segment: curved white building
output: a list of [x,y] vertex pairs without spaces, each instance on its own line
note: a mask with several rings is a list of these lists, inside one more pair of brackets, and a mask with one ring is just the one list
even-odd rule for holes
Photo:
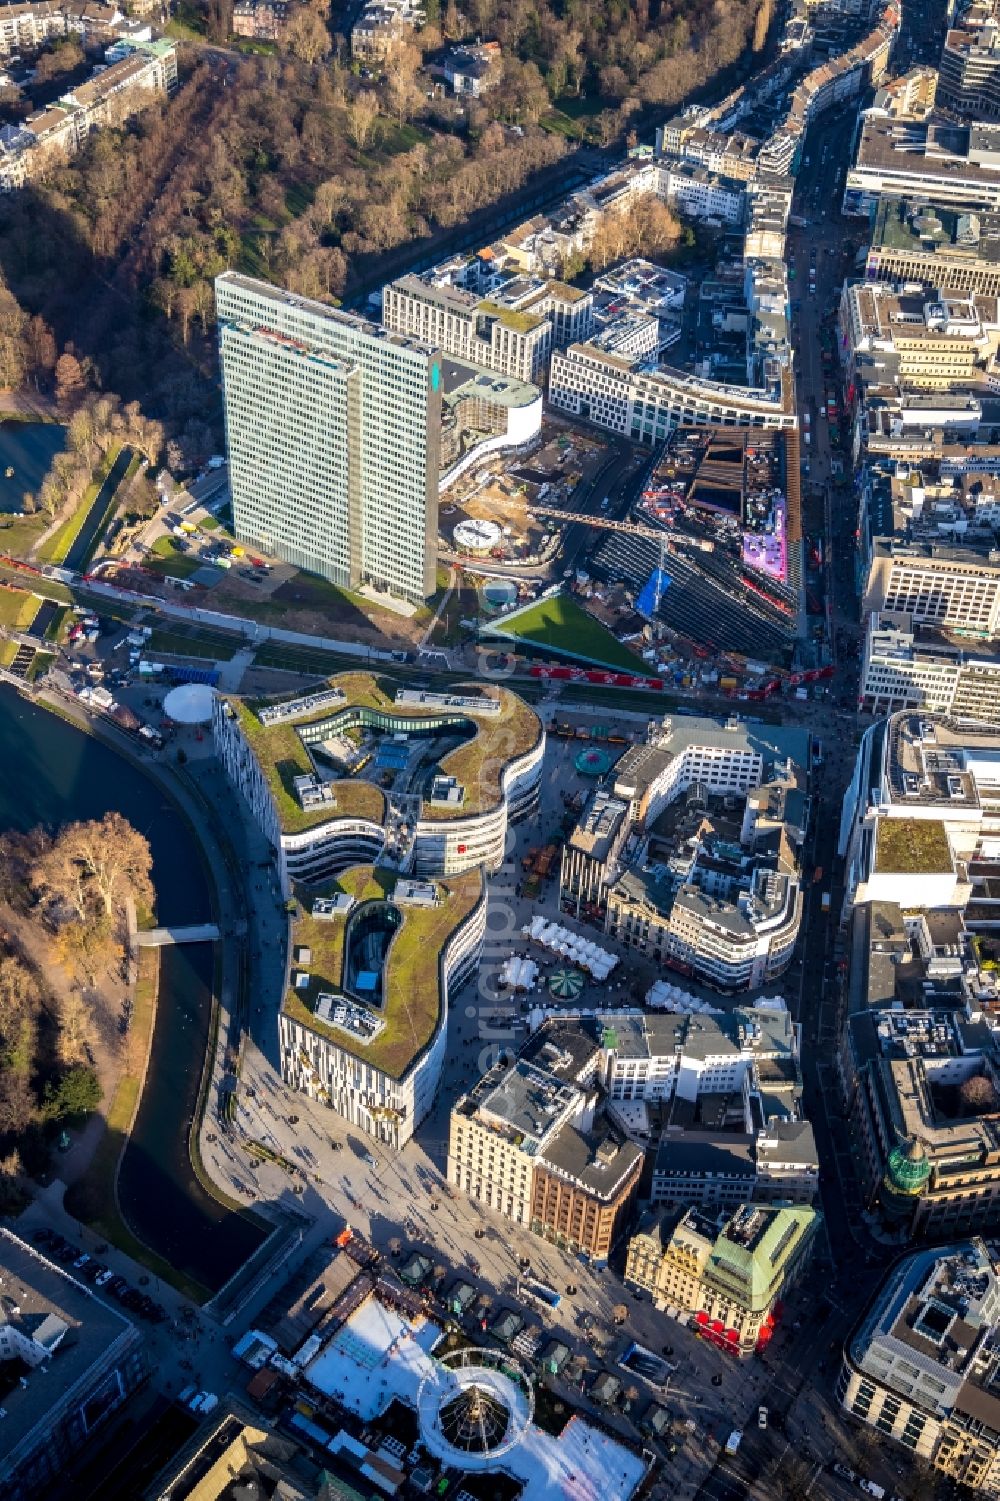
[[[451,875],[480,866],[495,871],[503,859],[508,822],[527,816],[537,804],[545,739],[542,724],[532,709],[506,688],[487,695],[437,694],[398,689],[391,699],[372,674],[348,673],[334,679],[318,694],[286,703],[263,704],[255,708],[240,700],[221,698],[216,701],[213,724],[217,753],[274,847],[286,896],[294,881],[315,885],[358,863],[377,861],[421,875]],[[385,757],[387,789],[370,779]]]
[[398,1150],[433,1106],[446,1051],[449,997],[470,979],[478,966],[486,927],[487,902],[483,874],[477,869],[440,882],[414,882],[364,864],[342,874],[335,897],[317,900],[293,924],[293,953],[296,958],[278,1022],[282,1073],[287,1084],[324,1103],[353,1125]]

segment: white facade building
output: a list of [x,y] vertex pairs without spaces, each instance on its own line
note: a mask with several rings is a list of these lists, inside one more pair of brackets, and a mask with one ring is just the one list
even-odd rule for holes
[[237,538],[350,589],[364,582],[420,602],[435,589],[441,407],[441,360],[435,349],[391,333],[358,317],[227,271],[215,281],[234,523]]

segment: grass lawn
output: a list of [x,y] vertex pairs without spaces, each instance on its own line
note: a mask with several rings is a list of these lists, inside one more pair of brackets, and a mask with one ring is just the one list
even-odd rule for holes
[[582,141],[588,133],[586,127],[581,121],[572,119],[560,110],[551,110],[539,118],[541,128],[550,132],[562,135],[569,140]]
[[640,657],[618,642],[610,632],[569,597],[560,594],[536,603],[506,622],[503,629],[503,635],[519,641],[525,641],[552,652],[607,667],[636,672],[645,671],[645,665]]
[[23,629],[30,623],[38,609],[39,601],[33,593],[12,589],[0,589],[0,626],[12,629]]
[[180,550],[172,536],[161,536],[153,545],[152,551],[145,560],[145,566],[152,571],[171,576],[185,578],[198,570],[202,565],[201,560]]
[[47,671],[55,659],[54,654],[37,651],[27,671],[26,678],[28,682],[33,682]]
[[192,657],[219,660],[229,660],[238,648],[239,643],[236,637],[207,634],[203,637],[199,634],[188,634],[166,630],[155,630],[147,644],[147,651],[185,657]]
[[202,531],[213,532],[220,528],[221,523],[218,517],[213,514],[209,513],[197,524]]
[[63,607],[56,614],[50,622],[44,634],[44,639],[49,642],[58,642],[62,640],[65,633],[69,627],[68,616],[69,612],[68,607]]
[[63,563],[77,538],[104,481],[116,461],[122,445],[118,443],[113,443],[97,468],[80,502],[71,515],[39,548],[37,555],[40,560],[58,565]]
[[205,1303],[211,1295],[209,1290],[149,1250],[131,1231],[119,1212],[116,1188],[119,1163],[135,1114],[141,1089],[142,1071],[150,1045],[155,1009],[159,956],[155,950],[141,950],[132,1024],[131,1068],[121,1074],[107,1111],[105,1130],[85,1175],[68,1189],[65,1208],[73,1215],[159,1277],[196,1302]]
[[35,515],[16,517],[0,514],[0,552],[19,557],[23,557],[27,555],[51,519],[43,513],[35,513]]
[[302,673],[314,673],[319,676],[326,676],[344,659],[321,649],[315,649],[294,645],[286,645],[270,640],[255,652],[255,666],[272,667]]
[[18,647],[15,642],[0,640],[0,667],[5,668],[10,667],[17,653]]

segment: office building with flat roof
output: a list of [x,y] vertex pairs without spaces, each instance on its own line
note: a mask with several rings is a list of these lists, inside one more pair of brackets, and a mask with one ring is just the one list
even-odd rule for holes
[[1000,120],[1000,31],[995,0],[972,0],[956,18],[957,23],[946,32],[940,60],[937,93],[938,103],[962,119]]
[[997,1033],[986,1012],[952,1006],[860,1011],[848,1017],[838,1062],[843,1101],[853,1128],[854,1152],[867,1208],[905,1239],[932,1239],[985,1230],[995,1224],[1000,1200],[1000,1111],[996,1105],[1000,1068]]
[[893,1267],[846,1346],[835,1393],[841,1404],[855,1418],[901,1446],[900,1455],[916,1455],[962,1486],[994,1498],[1000,1491],[1000,1269],[996,1244],[976,1238],[916,1253]]
[[604,912],[607,888],[617,878],[619,857],[631,828],[626,803],[601,788],[592,792],[576,826],[563,847],[560,874],[560,902],[563,910],[572,910],[579,917],[583,908],[594,915]]
[[148,1366],[143,1339],[126,1317],[10,1231],[0,1228],[3,1303],[0,1319],[0,1489],[5,1501],[26,1501],[61,1490],[60,1479],[71,1459],[83,1450],[121,1404],[148,1379]]
[[914,627],[908,616],[873,613],[869,619],[864,648],[859,698],[863,711],[881,715],[906,708],[925,708],[949,715],[957,720],[987,723],[1000,723],[1000,656],[994,652],[970,651],[967,644],[931,629]]
[[438,351],[361,318],[228,271],[215,281],[234,525],[237,538],[349,589],[366,584],[420,602],[434,590],[441,420],[441,369]]
[[884,196],[877,201],[866,260],[865,274],[867,282],[922,283],[925,287],[994,297],[1000,295],[1000,216],[995,212],[964,212],[926,200]]
[[914,625],[930,625],[968,639],[992,640],[1000,637],[1000,553],[991,545],[952,545],[942,542],[912,542],[891,537],[873,538],[871,560],[862,602],[863,615],[874,611],[909,614]]
[[914,909],[963,908],[971,892],[969,862],[982,851],[989,854],[1000,831],[1000,729],[996,725],[957,721],[929,710],[903,710],[869,727],[862,736],[852,779],[844,798],[838,851],[845,859],[845,914],[855,902],[890,900]]

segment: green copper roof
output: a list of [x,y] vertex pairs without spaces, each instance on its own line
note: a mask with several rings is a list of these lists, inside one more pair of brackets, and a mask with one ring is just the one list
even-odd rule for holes
[[890,1151],[886,1176],[886,1185],[899,1194],[915,1196],[921,1193],[930,1175],[930,1165],[922,1145],[914,1137],[904,1142],[899,1143]]
[[[801,1250],[802,1242],[814,1233],[819,1221],[819,1214],[809,1206],[746,1206],[733,1217],[713,1244],[704,1277],[727,1295],[736,1298],[752,1311],[769,1307],[780,1291],[789,1265]],[[754,1222],[749,1234],[741,1235],[736,1228],[741,1218],[745,1220],[752,1215]]]

